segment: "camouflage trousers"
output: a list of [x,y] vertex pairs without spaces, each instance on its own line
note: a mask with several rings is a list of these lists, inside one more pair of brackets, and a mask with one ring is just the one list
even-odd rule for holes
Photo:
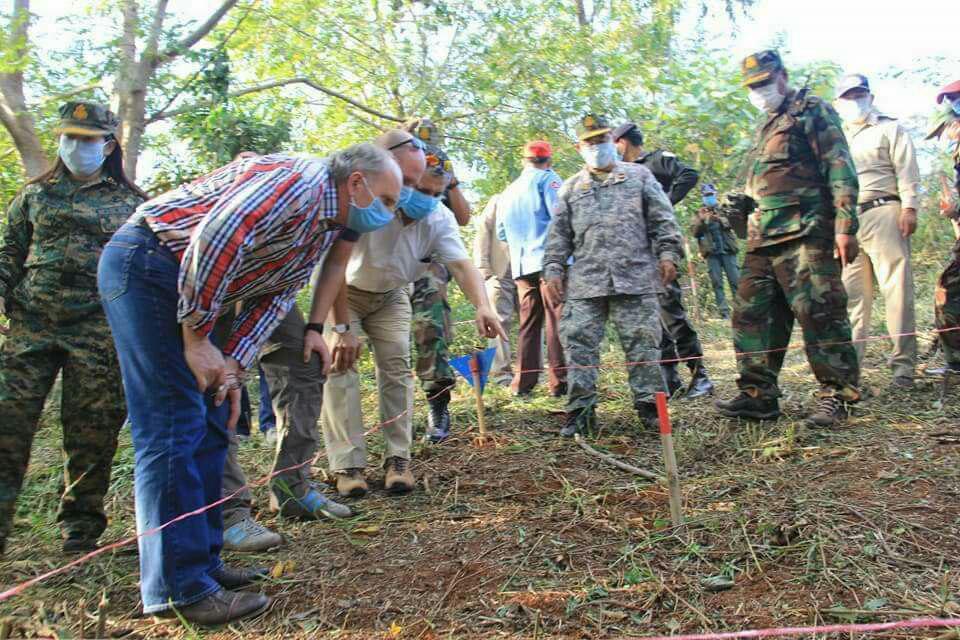
[[684,358],[684,362],[692,372],[702,366],[703,349],[696,331],[688,318],[682,302],[682,291],[678,278],[665,286],[665,292],[659,295],[660,313],[663,327],[662,332],[661,347],[662,359],[669,361]]
[[858,399],[859,366],[847,313],[847,296],[842,284],[840,263],[834,258],[832,242],[819,239],[802,238],[775,246],[759,248],[746,254],[733,315],[734,344],[738,357],[739,378],[738,385],[743,390],[771,398],[780,397],[777,381],[795,319],[801,325],[807,358],[824,395],[837,395],[851,402]]
[[[943,332],[939,334],[946,361],[951,364],[960,365],[960,243],[957,244],[954,255],[954,259],[943,272],[939,278],[935,294],[935,317],[936,327]],[[957,329],[950,331],[943,331],[947,329]]]
[[46,401],[58,374],[62,373],[61,417],[65,460],[60,489],[61,500],[57,518],[64,535],[72,534],[95,539],[103,532],[107,523],[103,500],[110,484],[111,467],[125,413],[120,374],[110,330],[101,313],[85,321],[59,324],[43,317],[15,310],[11,315],[10,332],[0,350],[0,520],[0,551],[11,530],[16,500],[27,470],[33,440]]
[[410,299],[413,315],[413,335],[417,350],[415,370],[424,392],[429,395],[438,393],[454,384],[454,373],[449,363],[449,345],[452,335],[451,311],[447,299],[447,284],[450,278],[449,272],[445,265],[437,263],[431,263],[427,273],[414,283],[413,290]]
[[582,299],[566,299],[559,327],[567,360],[568,412],[595,405],[597,401],[597,384],[600,347],[608,318],[613,323],[628,363],[650,363],[648,364],[627,364],[629,383],[635,405],[654,401],[656,392],[665,390],[658,363],[660,355],[661,322],[657,297],[652,295],[622,295]]

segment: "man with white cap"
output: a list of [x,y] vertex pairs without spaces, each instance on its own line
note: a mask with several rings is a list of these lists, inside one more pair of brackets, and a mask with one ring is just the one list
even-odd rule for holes
[[875,106],[868,79],[859,73],[842,77],[836,88],[835,107],[843,122],[843,129],[853,157],[860,185],[858,208],[860,223],[858,240],[862,250],[854,261],[846,265],[843,271],[843,282],[848,295],[848,307],[858,359],[862,362],[870,329],[875,277],[885,301],[887,331],[892,335],[893,349],[889,358],[894,386],[910,388],[913,384],[917,347],[910,237],[916,229],[920,179],[915,150],[909,135],[896,119],[883,114]]

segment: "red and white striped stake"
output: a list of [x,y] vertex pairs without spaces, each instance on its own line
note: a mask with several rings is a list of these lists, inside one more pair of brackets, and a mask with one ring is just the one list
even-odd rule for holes
[[656,399],[657,410],[660,424],[660,433],[663,451],[665,468],[669,491],[669,499],[672,523],[675,527],[683,524],[682,497],[678,472],[673,444],[672,431],[666,396],[665,392],[656,392]]

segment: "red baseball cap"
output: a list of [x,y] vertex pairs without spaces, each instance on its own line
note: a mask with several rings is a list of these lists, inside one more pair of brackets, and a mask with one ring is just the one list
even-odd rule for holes
[[936,101],[939,105],[942,102],[945,96],[951,94],[960,93],[960,80],[957,80],[943,87],[937,96]]
[[536,140],[528,142],[524,146],[523,153],[523,157],[528,158],[548,158],[552,157],[552,148],[549,142],[542,140]]

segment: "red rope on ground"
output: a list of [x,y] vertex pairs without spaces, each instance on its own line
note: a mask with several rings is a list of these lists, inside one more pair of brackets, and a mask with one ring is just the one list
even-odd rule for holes
[[960,619],[925,618],[892,622],[857,624],[841,624],[820,626],[773,628],[754,630],[673,636],[636,637],[636,640],[680,640],[722,640],[744,638],[757,638],[778,637],[832,633],[869,633],[879,631],[902,629],[938,628],[960,627]]

